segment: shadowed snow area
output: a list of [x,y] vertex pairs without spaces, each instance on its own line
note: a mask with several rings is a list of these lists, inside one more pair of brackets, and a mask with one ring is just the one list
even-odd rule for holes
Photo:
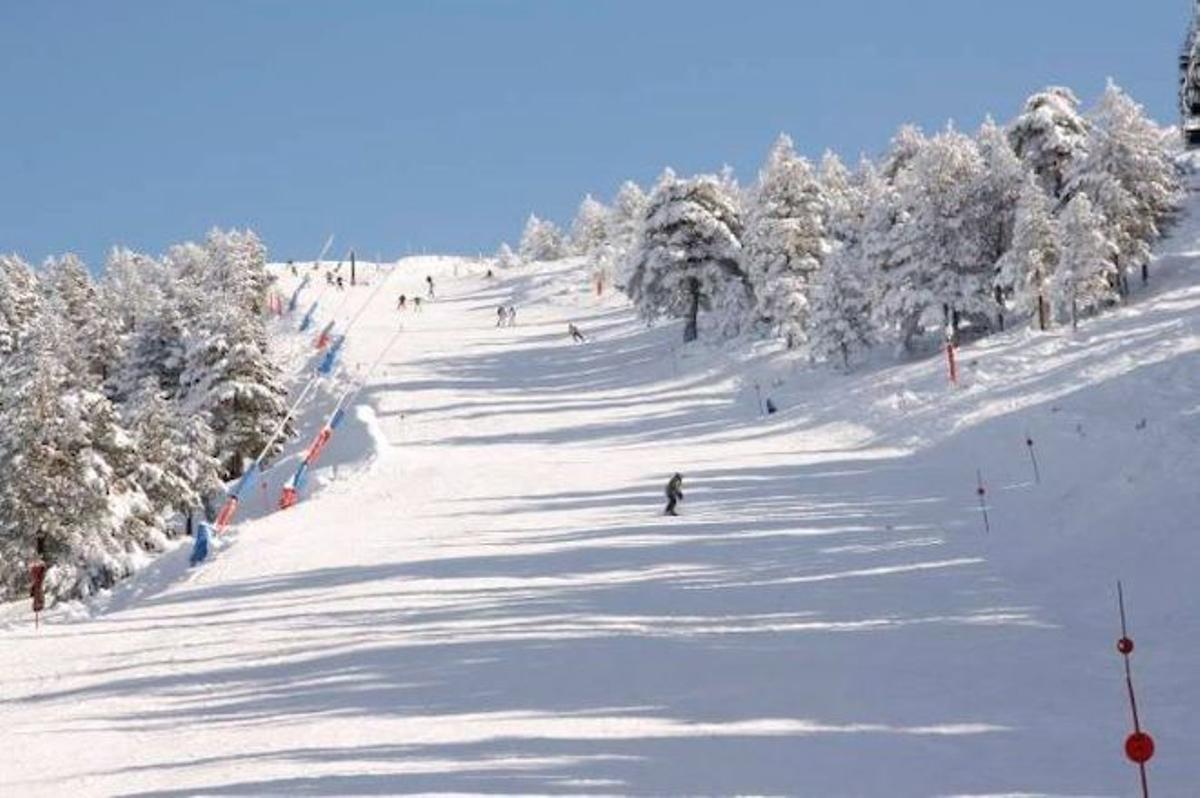
[[[1119,654],[1114,582],[1126,580],[1141,717],[1159,744],[1150,779],[1159,795],[1189,795],[1200,782],[1200,713],[1196,448],[1200,433],[1200,233],[1186,218],[1154,266],[1152,284],[1130,306],[1071,331],[1003,334],[962,349],[963,386],[948,388],[941,359],[880,364],[846,377],[810,368],[765,345],[739,355],[679,343],[676,324],[646,329],[617,296],[596,297],[579,262],[539,264],[485,278],[483,265],[449,258],[413,258],[366,274],[385,283],[348,337],[348,367],[370,364],[400,324],[404,330],[324,455],[302,503],[282,514],[268,511],[340,389],[331,385],[300,418],[300,434],[209,562],[189,571],[181,548],[92,605],[58,608],[35,633],[23,604],[4,608],[0,636],[0,793],[11,795],[244,795],[448,793],[585,794],[784,794],[814,796],[1130,796],[1137,782],[1121,748],[1130,726]],[[681,518],[661,517],[663,485],[674,470],[685,475]],[[435,277],[439,297],[418,312],[395,310],[398,294],[423,295],[425,274]],[[279,345],[298,365],[310,359],[310,338],[280,333]],[[348,321],[372,293],[374,285],[354,287],[333,317]],[[975,489],[977,468],[985,480],[991,533],[986,533]],[[495,328],[498,304],[517,306],[517,327]],[[591,339],[574,346],[565,330],[573,320]],[[1035,485],[1026,434],[1033,439],[1042,482]],[[762,417],[758,395],[771,396],[781,412]]]

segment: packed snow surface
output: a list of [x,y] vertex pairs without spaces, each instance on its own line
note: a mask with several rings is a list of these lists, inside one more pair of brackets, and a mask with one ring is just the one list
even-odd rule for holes
[[[943,360],[882,361],[843,377],[766,346],[737,352],[680,344],[677,324],[645,329],[617,295],[598,296],[578,261],[524,266],[486,278],[483,265],[453,258],[415,258],[362,270],[370,283],[323,296],[321,322],[362,314],[348,337],[343,385],[404,328],[323,457],[302,502],[286,512],[270,512],[301,451],[340,391],[330,385],[301,416],[301,437],[246,503],[238,525],[203,566],[188,570],[183,546],[98,601],[56,608],[35,631],[25,602],[0,609],[0,795],[244,795],[444,793],[591,794],[783,794],[813,796],[1131,796],[1137,781],[1121,747],[1131,725],[1117,641],[1116,580],[1125,581],[1141,720],[1159,744],[1149,777],[1156,795],[1194,795],[1200,787],[1200,631],[1197,450],[1200,423],[1200,225],[1185,219],[1155,261],[1152,284],[1128,307],[1070,330],[1008,332],[961,350],[962,385],[948,387]],[[685,476],[681,518],[662,517],[663,485],[675,470]],[[312,365],[310,335],[279,334],[295,370]],[[396,310],[397,295],[424,295],[427,273],[439,292],[420,312]],[[497,328],[497,305],[516,306],[517,326]],[[982,475],[990,532],[985,530],[976,475]],[[577,323],[590,340],[572,344],[566,323]],[[781,411],[760,412],[768,396]]]

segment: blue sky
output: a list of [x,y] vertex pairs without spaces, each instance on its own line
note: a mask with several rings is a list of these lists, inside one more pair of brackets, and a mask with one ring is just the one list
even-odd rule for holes
[[95,263],[113,243],[157,253],[171,242],[199,237],[211,226],[253,226],[278,258],[312,258],[329,232],[367,257],[421,251],[475,253],[516,238],[530,210],[566,223],[585,192],[608,198],[624,178],[649,184],[667,164],[684,174],[732,165],[745,181],[753,177],[773,137],[786,130],[801,151],[817,156],[828,146],[849,157],[881,151],[899,123],[974,128],[988,112],[1007,121],[1029,93],[1047,84],[1066,84],[1091,101],[1111,75],[1162,121],[1175,121],[1175,62],[1190,10],[1188,0],[800,0],[769,2],[574,0],[243,2],[74,2],[0,0],[0,251],[15,251],[36,262],[55,252],[76,251]]

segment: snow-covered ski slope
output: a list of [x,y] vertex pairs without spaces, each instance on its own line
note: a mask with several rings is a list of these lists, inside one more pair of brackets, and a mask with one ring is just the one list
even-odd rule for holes
[[[1115,580],[1125,580],[1142,719],[1159,744],[1149,775],[1156,796],[1200,795],[1200,557],[1197,443],[1200,432],[1200,221],[1185,218],[1154,266],[1154,284],[1129,307],[1070,331],[1004,334],[962,349],[963,386],[948,388],[941,359],[880,365],[841,377],[763,349],[741,355],[677,345],[677,325],[646,330],[617,296],[595,297],[578,263],[537,264],[487,280],[480,265],[453,259],[410,258],[368,277],[388,281],[348,339],[347,365],[369,363],[400,323],[405,330],[318,467],[310,495],[288,512],[266,514],[296,457],[268,472],[269,493],[247,500],[245,519],[206,565],[189,571],[181,548],[94,605],[59,609],[35,632],[24,604],[5,607],[0,635],[0,795],[244,795],[449,793],[580,794],[782,794],[812,796],[1132,796],[1137,781],[1121,750],[1131,725],[1118,653]],[[676,469],[686,476],[681,518],[661,517],[663,483]],[[425,274],[434,275],[440,296],[419,312],[397,313],[397,294],[423,295]],[[333,388],[304,417],[298,452],[333,402]],[[977,468],[986,482],[991,533],[985,532],[975,487]],[[517,327],[495,328],[499,303],[517,306]],[[373,288],[358,286],[339,313],[347,319]],[[303,359],[308,338],[282,336],[279,344]],[[592,340],[573,346],[566,322],[575,321]],[[759,392],[781,407],[772,417],[759,414]],[[1026,436],[1040,462],[1041,483],[1035,485]]]

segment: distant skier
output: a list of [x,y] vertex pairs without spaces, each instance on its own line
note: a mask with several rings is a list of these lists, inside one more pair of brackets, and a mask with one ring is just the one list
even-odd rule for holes
[[421,311],[422,305],[422,299],[418,296],[414,296],[412,299],[412,303],[414,312],[417,312]]
[[568,323],[568,332],[574,343],[585,343],[587,339],[577,326],[572,323]]
[[333,285],[334,283],[332,272],[326,271],[325,276],[327,285]]
[[336,286],[339,291],[344,289],[344,282],[343,277],[339,274],[336,278]]
[[400,294],[398,300],[397,309],[402,311],[406,310],[407,304],[407,299],[405,294]]
[[506,312],[507,320],[507,326],[515,326],[516,320],[516,311],[515,306],[509,305]]
[[765,404],[766,413],[769,415],[772,415],[776,413],[778,409],[771,398],[767,397]]
[[431,275],[427,275],[426,280],[428,287],[428,299],[435,299],[435,292],[434,281]]
[[494,277],[493,271],[490,269],[488,269],[485,276],[486,278],[491,279]]
[[675,473],[668,482],[666,488],[667,505],[663,514],[677,516],[676,507],[677,503],[683,500],[682,485],[683,479],[681,473]]
[[497,328],[505,326],[507,322],[507,311],[504,305],[500,305],[497,309],[497,319],[496,326]]

